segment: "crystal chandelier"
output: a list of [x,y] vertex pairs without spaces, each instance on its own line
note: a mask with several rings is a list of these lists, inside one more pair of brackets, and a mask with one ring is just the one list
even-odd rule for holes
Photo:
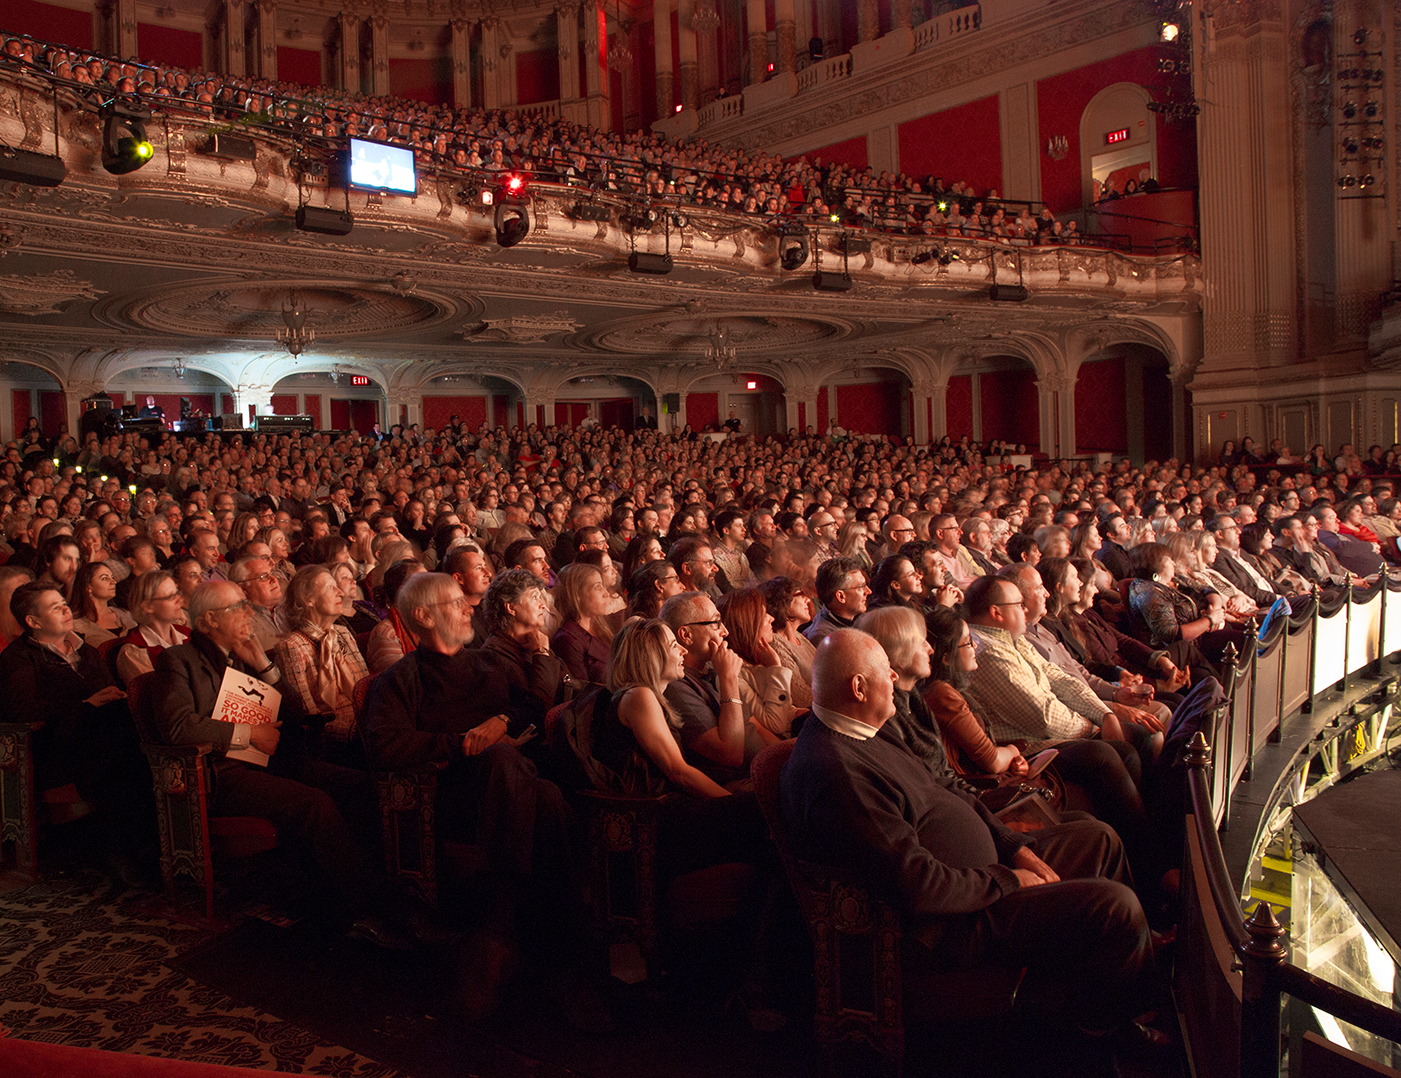
[[721,371],[727,371],[734,363],[737,357],[737,350],[735,345],[731,343],[726,329],[722,326],[714,325],[710,330],[708,343],[705,350],[705,357]]
[[710,34],[717,30],[720,22],[715,0],[696,0],[693,11],[692,26],[695,32],[703,34]]
[[290,307],[285,302],[280,313],[286,328],[277,330],[276,335],[277,342],[283,345],[293,357],[299,356],[315,339],[315,333],[306,327],[307,310],[302,304],[299,293],[294,289],[289,292]]

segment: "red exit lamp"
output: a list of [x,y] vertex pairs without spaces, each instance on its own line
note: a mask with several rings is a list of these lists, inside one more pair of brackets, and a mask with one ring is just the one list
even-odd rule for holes
[[1106,133],[1106,144],[1110,145],[1128,141],[1130,134],[1130,129],[1126,128]]
[[757,389],[757,380],[748,380],[746,383],[746,389],[752,391]]
[[370,379],[368,376],[360,375],[352,375],[350,379],[351,386],[368,386],[370,383]]

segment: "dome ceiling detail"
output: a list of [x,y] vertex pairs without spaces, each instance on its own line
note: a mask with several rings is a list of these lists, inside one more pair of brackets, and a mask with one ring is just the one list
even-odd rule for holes
[[853,331],[848,323],[811,317],[730,315],[688,316],[634,320],[586,334],[579,341],[584,347],[611,352],[643,354],[702,352],[716,333],[722,333],[729,344],[742,354],[829,344],[848,337]]

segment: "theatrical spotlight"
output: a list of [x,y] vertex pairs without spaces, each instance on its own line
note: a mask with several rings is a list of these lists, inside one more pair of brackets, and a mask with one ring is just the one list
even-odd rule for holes
[[110,173],[116,175],[128,174],[146,165],[153,158],[153,149],[147,138],[143,122],[150,119],[150,111],[131,107],[114,101],[104,106],[101,112],[104,121],[102,151],[102,165]]
[[779,262],[782,269],[786,271],[797,270],[805,264],[809,257],[809,244],[806,230],[796,230],[781,233],[778,240]]
[[516,203],[498,202],[495,207],[494,224],[497,244],[504,249],[514,246],[527,236],[531,226],[528,207],[525,203]]

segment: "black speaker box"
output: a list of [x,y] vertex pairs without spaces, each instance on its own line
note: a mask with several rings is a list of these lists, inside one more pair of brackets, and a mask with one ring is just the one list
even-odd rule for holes
[[816,289],[824,291],[849,291],[852,287],[853,281],[849,274],[842,272],[823,271],[819,270],[814,274],[813,283]]
[[55,187],[61,184],[66,176],[66,167],[62,159],[56,156],[38,154],[24,150],[0,146],[0,181],[24,183],[44,187]]
[[673,260],[669,254],[632,253],[628,261],[629,269],[633,272],[661,275],[668,274],[673,270]]
[[351,232],[353,227],[353,218],[351,213],[307,206],[302,206],[297,210],[296,225],[299,230],[317,233],[342,236]]

